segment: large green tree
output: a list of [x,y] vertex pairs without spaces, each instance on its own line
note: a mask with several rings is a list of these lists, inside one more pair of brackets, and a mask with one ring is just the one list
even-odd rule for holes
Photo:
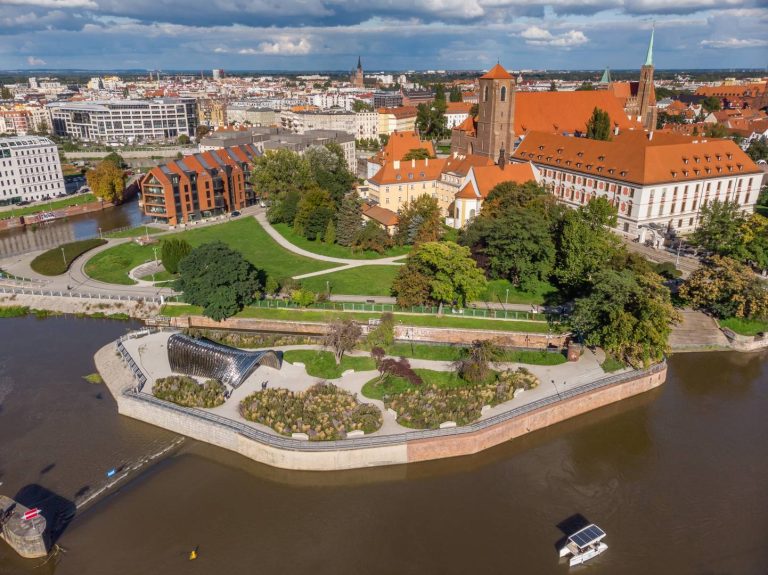
[[339,245],[346,246],[352,246],[355,238],[362,228],[363,224],[362,219],[362,201],[356,191],[346,195],[337,214],[336,236],[336,240]]
[[[485,288],[487,283],[483,273],[472,257],[469,249],[451,242],[428,242],[420,245],[408,256],[406,264],[402,266],[393,284],[393,293],[397,296],[399,305],[413,305],[433,302],[438,303],[456,303],[462,307],[479,296]],[[422,301],[414,301],[414,285],[428,285],[428,289],[421,289]]]
[[587,138],[598,140],[611,140],[611,121],[608,113],[600,108],[595,107],[591,116],[587,123],[586,132]]
[[706,112],[711,112],[720,110],[722,107],[721,101],[718,97],[714,96],[709,96],[702,99],[700,103]]
[[449,96],[449,102],[463,102],[463,96],[462,92],[458,86],[453,86],[450,91]]
[[292,219],[286,217],[283,213],[282,202],[289,196],[293,194],[297,202],[303,193],[312,187],[313,181],[308,161],[296,153],[289,150],[282,149],[280,150],[269,150],[262,156],[255,159],[254,166],[251,176],[251,181],[257,194],[271,201],[269,212],[270,221],[292,223]]
[[445,136],[447,121],[445,114],[447,108],[445,100],[439,100],[437,99],[430,103],[422,103],[417,106],[416,126],[420,134],[423,138],[434,139],[439,139]]
[[310,240],[322,239],[327,229],[328,222],[332,220],[336,210],[335,205],[328,191],[318,188],[314,188],[304,194],[299,202],[294,221],[294,230]]
[[344,197],[352,188],[356,178],[348,169],[343,149],[337,142],[331,142],[323,146],[315,146],[306,151],[304,156],[309,166],[310,175],[316,184],[329,193],[336,206],[340,206]]
[[95,196],[109,202],[120,203],[124,200],[125,180],[123,171],[112,162],[105,159],[94,168],[86,173],[86,177],[88,184]]
[[768,160],[768,139],[764,135],[763,137],[753,140],[749,145],[746,152],[753,161],[764,160]]
[[180,279],[176,283],[176,288],[183,293],[185,302],[203,307],[203,314],[219,322],[237,313],[253,301],[265,283],[266,275],[255,267],[238,252],[233,250],[223,243],[218,241],[197,246],[179,264]]
[[715,200],[701,206],[699,225],[690,238],[692,242],[713,253],[740,258],[744,247],[743,227],[747,218],[742,212],[737,202],[724,202]]
[[574,312],[570,319],[571,327],[590,345],[597,345],[609,352],[633,364],[647,364],[661,360],[668,351],[668,339],[672,324],[678,317],[671,303],[669,291],[663,284],[660,277],[652,273],[640,274],[628,269],[620,270],[604,269],[594,274],[590,292],[584,297],[576,300]]
[[410,245],[439,240],[442,230],[440,209],[437,199],[425,194],[415,198],[402,207],[399,213],[397,231],[395,235],[395,241],[401,245]]
[[171,274],[177,274],[179,264],[192,250],[191,245],[184,239],[173,238],[163,239],[161,250],[161,259],[164,269]]

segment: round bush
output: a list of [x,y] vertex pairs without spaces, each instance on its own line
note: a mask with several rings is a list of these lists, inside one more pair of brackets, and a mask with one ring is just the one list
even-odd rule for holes
[[225,386],[217,380],[213,379],[207,380],[204,384],[200,384],[191,377],[183,376],[171,376],[156,380],[152,390],[154,396],[160,399],[172,402],[185,407],[193,407],[212,408],[223,404],[225,400]]

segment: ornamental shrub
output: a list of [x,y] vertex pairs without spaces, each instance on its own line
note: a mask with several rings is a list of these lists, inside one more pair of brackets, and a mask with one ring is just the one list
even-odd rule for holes
[[191,377],[174,375],[164,378],[157,379],[152,390],[153,395],[159,399],[166,400],[185,407],[197,407],[208,408],[217,407],[225,402],[225,387],[219,380],[209,379],[204,384],[200,384]]

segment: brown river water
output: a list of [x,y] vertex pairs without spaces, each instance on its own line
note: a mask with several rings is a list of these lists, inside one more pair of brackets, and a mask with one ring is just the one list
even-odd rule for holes
[[[535,433],[474,456],[415,465],[334,473],[300,473],[274,469],[188,439],[171,455],[137,473],[124,486],[78,510],[77,505],[105,484],[107,469],[133,465],[167,446],[177,437],[169,432],[117,415],[114,401],[103,387],[81,379],[93,370],[92,354],[131,327],[127,323],[68,318],[0,319],[0,493],[39,503],[66,552],[55,561],[22,560],[0,541],[0,574],[306,574],[564,574],[570,570],[558,561],[555,546],[567,528],[586,518],[606,529],[609,551],[585,566],[572,571],[597,574],[758,575],[768,574],[768,354],[709,353],[676,355],[671,359],[668,380],[661,388]],[[198,545],[200,558],[190,563],[188,553]]]

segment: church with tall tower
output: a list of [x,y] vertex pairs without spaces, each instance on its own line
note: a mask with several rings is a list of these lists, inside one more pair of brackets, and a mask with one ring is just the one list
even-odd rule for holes
[[477,126],[477,145],[474,153],[496,159],[502,150],[512,151],[514,131],[513,125],[515,109],[515,79],[498,62],[490,71],[479,78],[479,86],[480,90],[478,107]]
[[350,82],[354,87],[359,88],[364,88],[364,74],[363,70],[360,56],[359,56],[356,70],[351,74]]
[[617,97],[625,101],[624,108],[627,115],[641,123],[645,130],[651,131],[655,130],[658,116],[653,78],[654,74],[653,55],[653,49],[655,29],[652,31],[645,62],[640,71],[640,77],[638,82],[611,82],[608,87]]

